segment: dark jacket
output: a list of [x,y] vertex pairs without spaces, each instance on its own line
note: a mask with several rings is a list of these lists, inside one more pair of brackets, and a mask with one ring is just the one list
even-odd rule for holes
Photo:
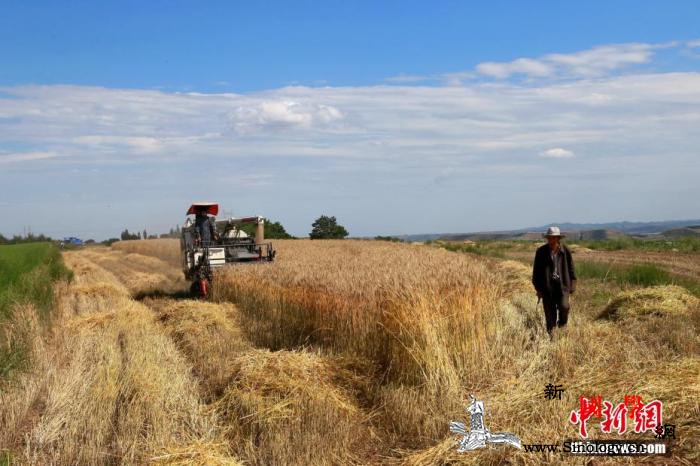
[[195,218],[195,226],[200,236],[201,241],[204,243],[210,243],[216,236],[216,232],[214,223],[213,219],[204,214],[203,215],[197,214]]
[[[549,244],[545,244],[538,248],[536,252],[533,266],[532,283],[537,291],[544,294],[551,294],[553,290],[552,276],[554,268],[554,264],[552,260]],[[564,244],[560,245],[562,266],[559,272],[561,278],[562,292],[574,292],[576,278],[573,260],[570,250]]]

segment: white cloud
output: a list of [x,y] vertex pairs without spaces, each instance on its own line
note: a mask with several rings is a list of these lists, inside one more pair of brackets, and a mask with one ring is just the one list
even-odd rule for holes
[[179,94],[142,90],[126,90],[71,86],[35,86],[0,88],[9,98],[0,100],[0,113],[7,116],[0,123],[0,146],[21,143],[35,152],[65,153],[64,161],[77,159],[95,163],[108,160],[168,157],[191,158],[266,156],[346,157],[397,162],[413,160],[427,166],[443,160],[468,156],[482,158],[484,163],[499,164],[501,159],[523,151],[539,153],[542,147],[559,148],[587,145],[610,145],[641,151],[665,139],[683,148],[700,141],[696,131],[700,112],[700,74],[687,72],[636,75],[533,85],[471,83],[462,87],[382,86],[336,88],[290,87],[245,95],[229,94]]
[[468,71],[464,72],[457,72],[447,73],[440,76],[440,80],[447,86],[462,86],[465,82],[473,79],[477,77],[476,73]]
[[6,153],[0,152],[0,163],[27,162],[25,161],[43,160],[57,157],[59,155],[54,152],[46,151],[33,151],[29,152],[22,152]]
[[529,76],[540,77],[550,76],[554,70],[551,65],[543,61],[536,60],[525,58],[520,58],[510,62],[486,62],[479,64],[476,68],[479,73],[501,79],[506,78],[514,74],[524,74]]
[[94,147],[115,147],[124,146],[128,149],[132,149],[135,153],[139,153],[143,154],[159,152],[164,148],[162,141],[154,137],[134,136],[90,135],[77,137],[74,141],[79,144],[88,145]]
[[398,83],[402,84],[405,83],[409,83],[422,82],[430,80],[431,78],[427,76],[413,75],[408,75],[400,74],[402,75],[393,76],[385,79],[385,81],[393,83]]
[[230,118],[234,131],[241,133],[247,133],[267,129],[275,129],[296,127],[308,129],[314,126],[326,126],[343,118],[342,112],[333,106],[321,104],[315,104],[308,102],[300,102],[289,100],[278,99],[274,100],[264,100],[253,103],[249,102],[234,109],[230,114]]
[[608,45],[570,54],[551,54],[544,57],[545,61],[558,65],[563,68],[565,73],[576,76],[587,77],[593,77],[602,75],[610,71],[632,65],[647,63],[651,60],[654,45],[633,43],[631,44]]
[[[645,60],[645,52],[631,48],[615,59],[611,51],[595,52],[609,57],[598,66],[590,53],[568,58],[541,59],[554,73],[524,85],[503,80],[495,82],[473,79],[473,73],[456,73],[452,79],[461,86],[426,86],[290,87],[245,94],[201,94],[75,86],[20,86],[0,88],[0,152],[0,163],[7,162],[0,171],[4,202],[26,202],[28,213],[39,205],[45,218],[71,218],[64,196],[72,196],[73,205],[92,205],[110,227],[105,236],[132,225],[134,215],[143,215],[143,223],[158,215],[166,226],[181,215],[178,205],[196,197],[221,199],[246,214],[253,211],[296,224],[298,234],[308,232],[307,227],[322,209],[342,217],[355,215],[357,224],[365,223],[367,232],[382,232],[369,219],[382,215],[383,233],[433,231],[447,212],[465,213],[450,218],[479,218],[474,228],[503,221],[528,225],[535,200],[521,193],[537,193],[542,182],[541,157],[563,157],[566,163],[550,164],[550,174],[573,169],[577,176],[559,189],[593,193],[591,199],[577,200],[582,211],[618,218],[612,206],[584,205],[602,197],[614,195],[626,202],[622,215],[667,215],[668,205],[676,212],[694,212],[689,200],[700,196],[697,179],[700,161],[692,148],[700,146],[700,72],[603,73],[593,80],[583,69],[607,69]],[[523,60],[511,68],[489,70],[500,75],[518,68],[528,79],[546,70]],[[146,197],[155,203],[161,195],[160,205],[135,214],[133,204]],[[482,201],[466,212],[463,199],[471,196]],[[569,80],[550,79],[580,68]],[[85,170],[100,169],[101,176],[84,176]],[[15,211],[0,210],[0,218]],[[415,211],[427,212],[416,219]],[[619,180],[608,184],[600,179]]]
[[486,62],[478,64],[476,69],[480,74],[500,79],[504,79],[520,74],[535,78],[558,76],[586,78],[602,76],[609,72],[633,65],[648,63],[652,58],[654,49],[676,46],[674,43],[657,45],[640,43],[606,45],[568,54],[557,53],[545,55],[537,59],[521,58],[508,62]]
[[246,188],[265,187],[273,186],[275,182],[275,176],[263,173],[249,173],[251,174],[231,175],[224,175],[216,178],[216,182],[228,185],[233,185]]
[[693,48],[700,47],[700,39],[696,39],[696,40],[687,41],[686,44],[686,46]]
[[574,156],[574,154],[572,151],[558,147],[556,148],[549,149],[540,153],[540,157],[551,158],[570,158]]

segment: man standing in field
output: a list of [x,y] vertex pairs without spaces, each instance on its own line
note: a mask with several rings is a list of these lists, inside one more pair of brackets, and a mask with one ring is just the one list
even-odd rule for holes
[[544,308],[547,331],[551,335],[555,326],[562,327],[567,324],[570,306],[569,301],[569,294],[574,293],[576,288],[576,276],[571,252],[565,245],[561,244],[561,239],[566,235],[562,235],[558,227],[550,227],[543,236],[547,239],[547,243],[537,249],[534,261],[532,279],[538,298],[542,299]]

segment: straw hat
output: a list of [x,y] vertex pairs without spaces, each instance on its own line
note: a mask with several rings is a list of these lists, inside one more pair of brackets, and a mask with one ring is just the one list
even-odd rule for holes
[[543,237],[564,237],[567,235],[562,234],[560,231],[559,227],[555,226],[552,226],[547,229],[546,233],[543,234]]

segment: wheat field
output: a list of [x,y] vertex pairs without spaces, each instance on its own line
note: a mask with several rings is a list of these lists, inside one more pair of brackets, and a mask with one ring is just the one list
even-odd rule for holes
[[[577,427],[568,422],[569,412],[577,408],[579,395],[599,395],[616,402],[631,393],[664,401],[664,417],[678,427],[672,456],[641,459],[647,464],[695,464],[698,460],[700,373],[700,311],[696,297],[684,295],[676,300],[684,309],[662,315],[626,311],[615,318],[602,317],[605,306],[597,297],[601,290],[583,282],[573,302],[569,328],[549,339],[528,283],[529,268],[517,262],[482,258],[425,246],[371,241],[274,241],[279,254],[275,263],[234,265],[216,273],[211,303],[186,299],[179,264],[177,239],[118,242],[111,248],[90,248],[65,254],[66,263],[76,273],[74,282],[59,287],[58,323],[52,335],[35,338],[34,369],[0,394],[0,449],[13,451],[12,461],[21,464],[530,464],[592,464],[590,458],[492,448],[457,454],[448,422],[465,419],[469,392],[486,403],[490,431],[512,431],[525,443],[554,443],[577,437]],[[561,401],[544,401],[543,388],[548,382],[566,387]],[[599,457],[594,464],[638,464],[640,459]],[[618,438],[596,432],[596,438]]]

